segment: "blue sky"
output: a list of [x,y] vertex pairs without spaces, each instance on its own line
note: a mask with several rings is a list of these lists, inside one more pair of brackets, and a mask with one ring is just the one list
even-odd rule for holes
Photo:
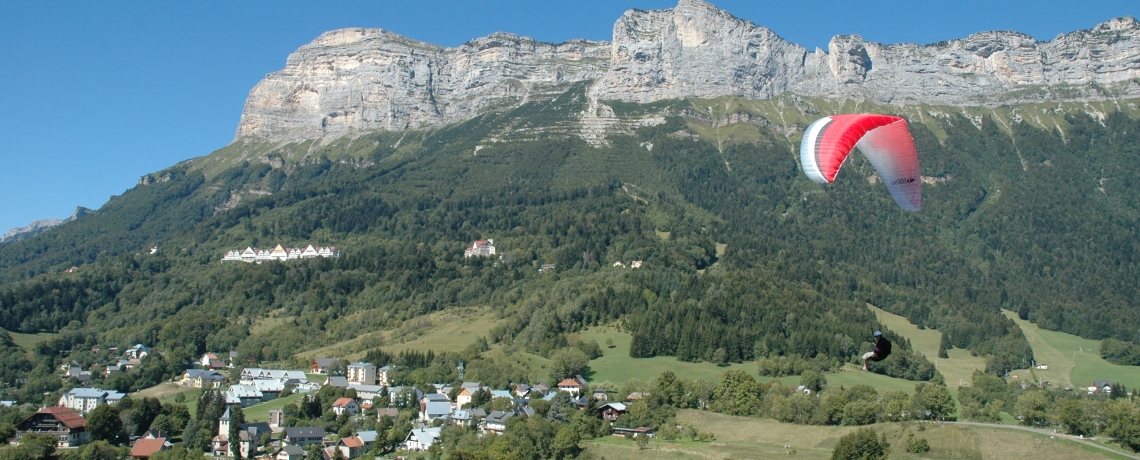
[[[345,27],[381,27],[415,39],[450,46],[500,30],[555,43],[575,38],[610,40],[613,23],[626,9],[660,9],[674,7],[676,0],[592,0],[557,2],[510,0],[455,1],[423,0],[415,2],[376,1],[108,2],[11,1],[0,3],[0,172],[0,233],[37,219],[66,217],[79,205],[98,209],[111,196],[133,187],[140,176],[216,150],[231,142],[247,93],[265,74],[282,68],[289,53],[325,31]],[[930,43],[988,30],[1016,30],[1044,40],[1121,16],[1140,16],[1140,2],[1133,0],[1100,0],[1093,2],[1041,0],[928,2],[904,1],[767,1],[721,0],[712,3],[736,16],[767,27],[791,42],[823,49],[834,34],[859,34],[869,41]]]

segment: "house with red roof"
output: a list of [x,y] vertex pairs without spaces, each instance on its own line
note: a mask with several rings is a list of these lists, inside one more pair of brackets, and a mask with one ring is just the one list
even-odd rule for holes
[[350,415],[356,415],[360,413],[360,405],[353,399],[345,397],[341,397],[335,401],[332,407],[333,411],[339,416],[346,412]]
[[27,434],[48,435],[55,438],[57,447],[77,447],[88,442],[88,434],[86,430],[86,420],[76,412],[68,408],[59,406],[54,406],[41,409],[30,417],[20,422],[16,428],[16,440]]
[[576,399],[579,395],[581,390],[582,384],[574,379],[567,378],[562,381],[558,383],[557,387],[559,391],[564,391],[569,393]]
[[130,456],[134,459],[138,460],[143,459],[148,459],[157,452],[169,450],[172,446],[165,438],[154,438],[152,439],[140,439],[135,442],[130,451]]

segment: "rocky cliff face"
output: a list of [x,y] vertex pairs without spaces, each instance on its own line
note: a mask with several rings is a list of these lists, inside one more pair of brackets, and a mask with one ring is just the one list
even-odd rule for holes
[[268,75],[249,94],[236,137],[254,136],[272,139],[299,139],[337,136],[360,130],[399,130],[424,126],[436,126],[470,118],[489,107],[514,106],[526,101],[532,93],[574,82],[598,78],[608,66],[608,43],[581,40],[557,44],[540,43],[528,38],[501,33],[474,40],[457,48],[446,48],[413,40],[379,29],[344,29],[325,33],[290,56],[285,69]]
[[827,50],[810,50],[782,39],[770,30],[739,19],[701,0],[681,0],[676,8],[657,11],[630,10],[615,23],[612,43],[581,40],[552,45],[509,34],[494,34],[455,48],[438,47],[377,29],[347,29],[328,32],[291,55],[284,70],[270,74],[251,91],[236,135],[285,140],[338,136],[356,131],[391,130],[436,126],[470,118],[489,109],[516,107],[535,96],[557,91],[571,83],[590,80],[590,108],[582,114],[583,136],[596,138],[614,118],[603,102],[609,99],[645,103],[672,98],[734,96],[763,99],[786,92],[840,99],[852,98],[899,104],[994,105],[1007,103],[1140,97],[1140,22],[1130,17],[1113,19],[1088,30],[1061,35],[1045,43],[1015,32],[986,32],[932,45],[871,43],[858,36],[834,36]]
[[81,206],[75,209],[77,210],[71,216],[65,219],[45,219],[33,221],[27,226],[12,229],[0,237],[0,245],[10,244],[30,238],[39,234],[48,229],[77,219],[94,211]]

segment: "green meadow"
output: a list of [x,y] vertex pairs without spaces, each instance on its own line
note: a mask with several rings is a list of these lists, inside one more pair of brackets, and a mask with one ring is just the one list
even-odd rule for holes
[[[580,334],[580,338],[585,341],[596,340],[602,347],[604,355],[589,362],[591,374],[587,377],[593,382],[610,382],[620,384],[634,378],[649,382],[668,369],[681,378],[719,381],[724,372],[731,369],[740,369],[763,383],[775,378],[759,376],[756,362],[735,363],[722,367],[706,362],[695,363],[679,361],[671,356],[661,356],[649,358],[630,358],[629,353],[631,335],[611,326],[588,328]],[[842,385],[848,387],[861,384],[870,385],[883,390],[895,390],[913,393],[916,382],[870,373],[860,373],[855,366],[846,366],[842,371],[825,373],[828,384],[834,386]],[[777,378],[786,385],[798,385],[799,375]],[[613,348],[607,346],[607,338],[612,340]]]
[[1071,386],[1075,388],[1091,386],[1094,380],[1108,380],[1124,384],[1128,388],[1140,388],[1140,367],[1117,365],[1108,362],[1099,356],[1100,341],[1087,339],[1061,332],[1039,329],[1036,324],[1020,319],[1013,311],[1004,311],[1005,315],[1017,323],[1021,328],[1033,349],[1036,361],[1041,365],[1048,365],[1048,370],[1034,369],[1021,370],[1010,373],[1021,379],[1048,381],[1054,386]]

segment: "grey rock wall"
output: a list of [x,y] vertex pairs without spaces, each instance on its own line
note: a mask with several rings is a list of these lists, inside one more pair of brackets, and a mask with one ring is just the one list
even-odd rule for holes
[[590,110],[582,114],[583,137],[604,137],[604,127],[612,125],[604,100],[618,100],[644,103],[673,98],[735,96],[764,100],[785,92],[839,99],[855,98],[895,104],[996,105],[1010,103],[1140,97],[1140,22],[1130,17],[1113,19],[1091,29],[1062,35],[1044,42],[1016,32],[983,32],[933,45],[868,43],[858,36],[834,36],[826,50],[811,50],[786,41],[768,29],[737,18],[701,0],[682,0],[674,9],[654,11],[629,10],[616,22],[611,43],[579,40],[554,45],[500,32],[454,48],[439,47],[378,29],[345,29],[327,32],[289,56],[285,69],[268,75],[250,92],[236,136],[283,140],[335,137],[359,131],[394,130],[438,126],[471,118],[487,110],[516,107],[533,95],[548,93],[575,82],[590,81]]

